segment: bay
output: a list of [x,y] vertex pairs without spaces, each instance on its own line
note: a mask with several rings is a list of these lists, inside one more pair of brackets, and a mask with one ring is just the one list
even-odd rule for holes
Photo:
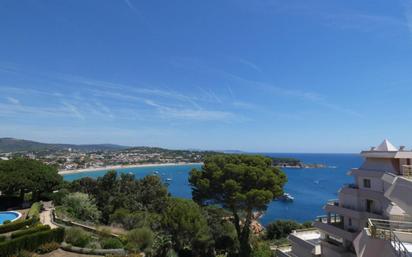
[[[326,164],[327,168],[313,168],[303,169],[287,168],[283,169],[289,179],[285,187],[285,192],[289,193],[296,199],[292,202],[273,201],[269,206],[265,214],[261,219],[261,223],[265,225],[277,219],[287,220],[295,220],[301,222],[310,221],[314,220],[317,216],[324,214],[323,207],[329,199],[337,199],[337,192],[344,184],[353,182],[353,178],[347,175],[348,170],[361,166],[362,160],[361,156],[357,154],[307,154],[285,153],[262,153],[262,155],[277,157],[287,157],[296,158],[306,163]],[[169,179],[169,191],[173,197],[191,198],[191,188],[188,182],[188,173],[194,168],[200,169],[201,165],[196,164],[194,165],[164,166],[159,166],[117,169],[117,172],[134,174],[136,178],[141,178],[156,171],[163,180]],[[84,177],[90,177],[94,178],[105,175],[105,171],[88,172],[64,175],[65,180],[70,181]]]

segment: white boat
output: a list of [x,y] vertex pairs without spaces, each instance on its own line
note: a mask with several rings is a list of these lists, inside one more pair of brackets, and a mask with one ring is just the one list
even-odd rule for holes
[[282,196],[278,197],[278,200],[285,201],[294,201],[294,197],[290,194],[288,193],[284,193]]
[[170,181],[168,182],[172,181],[172,178],[166,178],[166,181]]
[[153,171],[153,174],[157,174],[156,175],[160,173],[157,171]]

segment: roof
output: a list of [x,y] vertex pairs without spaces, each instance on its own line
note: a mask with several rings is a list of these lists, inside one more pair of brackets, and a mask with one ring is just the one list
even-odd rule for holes
[[377,151],[382,151],[386,152],[391,151],[398,151],[398,149],[391,143],[386,139],[374,150]]

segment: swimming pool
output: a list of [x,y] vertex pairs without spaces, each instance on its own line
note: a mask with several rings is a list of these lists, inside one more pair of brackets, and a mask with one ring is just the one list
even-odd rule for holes
[[7,211],[5,212],[0,212],[0,224],[2,224],[7,220],[12,221],[16,220],[21,217],[21,214],[19,212],[11,211]]

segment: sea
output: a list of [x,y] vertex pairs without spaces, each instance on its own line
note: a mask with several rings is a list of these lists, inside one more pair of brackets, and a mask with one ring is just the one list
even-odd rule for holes
[[[323,207],[327,201],[338,198],[337,191],[345,184],[354,182],[352,177],[348,176],[347,172],[352,168],[360,167],[363,158],[358,154],[325,154],[269,153],[260,153],[263,155],[274,157],[285,157],[296,158],[308,164],[325,164],[327,168],[307,168],[303,169],[291,168],[284,168],[283,171],[287,174],[288,180],[283,190],[294,197],[294,201],[290,202],[274,201],[270,203],[267,210],[260,220],[264,226],[276,220],[294,220],[299,222],[312,221],[318,216],[324,215]],[[169,166],[159,166],[117,169],[118,173],[127,173],[134,174],[137,179],[157,172],[169,184],[168,189],[172,196],[186,198],[191,198],[191,188],[188,182],[189,171],[195,168],[200,169],[202,165],[193,165]],[[65,180],[70,181],[84,177],[90,177],[94,178],[105,175],[105,171],[88,172],[64,175]]]

